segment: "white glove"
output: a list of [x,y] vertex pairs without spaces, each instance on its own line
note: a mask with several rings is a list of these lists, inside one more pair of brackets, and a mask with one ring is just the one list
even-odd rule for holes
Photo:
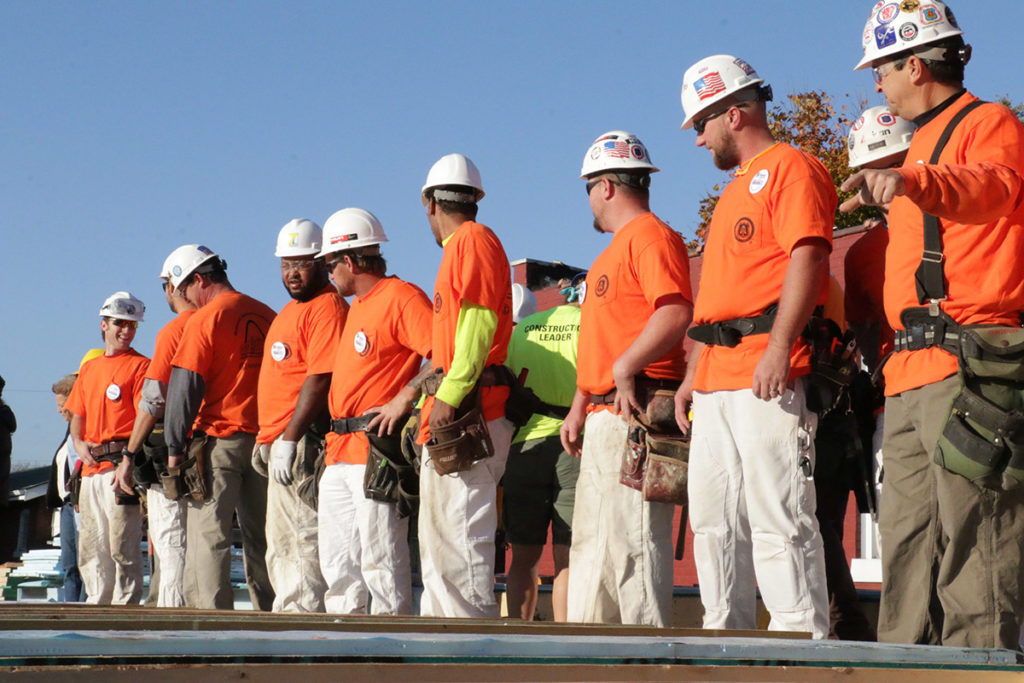
[[273,442],[270,448],[270,459],[269,466],[272,477],[279,485],[288,486],[293,482],[292,470],[297,451],[297,442],[278,439]]
[[270,447],[266,444],[261,444],[257,443],[254,448],[251,460],[252,466],[257,473],[264,477],[268,477],[267,463],[269,456]]

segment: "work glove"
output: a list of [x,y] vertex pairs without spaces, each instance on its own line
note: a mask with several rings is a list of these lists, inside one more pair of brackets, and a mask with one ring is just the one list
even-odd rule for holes
[[254,469],[257,473],[264,477],[269,477],[267,466],[270,450],[269,445],[256,443],[252,455],[251,462]]
[[269,468],[274,481],[283,486],[290,486],[293,480],[292,471],[297,451],[297,442],[278,439],[270,446],[270,461]]

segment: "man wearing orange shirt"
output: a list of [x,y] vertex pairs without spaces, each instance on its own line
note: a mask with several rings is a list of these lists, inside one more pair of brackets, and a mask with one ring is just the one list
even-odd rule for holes
[[[489,228],[475,221],[479,200],[484,196],[479,171],[467,157],[450,153],[434,164],[420,193],[435,240],[444,252],[435,284],[431,350],[434,368],[445,374],[438,387],[428,386],[422,410],[420,439],[425,442],[420,482],[419,539],[424,590],[420,612],[426,616],[465,617],[498,617],[498,609],[494,594],[495,535],[497,526],[496,487],[504,471],[513,430],[512,423],[504,417],[504,406],[510,390],[500,384],[500,374],[491,367],[504,363],[512,327],[510,267],[501,242]],[[489,454],[484,447],[468,469],[443,475],[437,471],[430,439],[432,431],[452,423],[463,403],[473,401],[477,386],[492,447]]]
[[173,359],[165,413],[165,429],[169,466],[173,470],[180,466],[189,450],[204,462],[199,471],[205,482],[206,498],[188,501],[185,588],[186,604],[191,607],[229,609],[234,605],[229,573],[232,518],[236,513],[242,536],[246,580],[254,608],[268,612],[272,607],[273,593],[266,571],[266,480],[256,472],[251,463],[258,423],[256,391],[265,338],[275,312],[264,304],[234,290],[227,278],[225,262],[203,245],[182,245],[172,253],[171,284],[199,309],[188,321]]
[[258,397],[260,429],[252,466],[268,477],[266,534],[267,538],[267,567],[275,595],[273,611],[323,612],[325,585],[320,569],[317,545],[317,512],[298,496],[298,482],[314,474],[322,436],[326,432],[327,396],[335,353],[348,306],[331,285],[323,259],[318,256],[322,243],[322,228],[308,219],[293,219],[280,230],[274,255],[281,259],[282,282],[292,298],[274,319],[269,329],[259,378]]
[[611,622],[663,626],[671,624],[673,504],[644,501],[641,492],[619,482],[620,465],[628,446],[629,419],[635,413],[644,413],[652,389],[676,389],[684,371],[683,335],[693,315],[687,251],[681,237],[649,211],[650,174],[657,171],[640,139],[626,131],[610,131],[593,141],[581,167],[597,232],[612,234],[612,241],[590,267],[582,295],[576,391],[569,414],[559,429],[563,446],[570,455],[582,456],[573,517],[566,618],[572,622]]
[[[153,480],[137,482],[148,487],[150,494],[147,498],[148,539],[153,549],[154,564],[150,579],[150,595],[145,604],[161,607],[181,607],[185,605],[183,590],[186,537],[185,529],[187,509],[183,500],[168,500],[159,481],[159,474],[167,472],[167,451],[163,436],[163,418],[172,359],[187,322],[196,309],[170,283],[171,257],[164,261],[160,276],[168,305],[177,315],[157,334],[153,358],[147,371],[133,429],[124,451],[125,456],[118,470],[116,477],[122,490],[132,490],[135,472],[148,472]],[[150,461],[137,468],[145,460]]]
[[81,514],[78,555],[80,571],[89,604],[137,604],[142,596],[143,576],[141,550],[141,514],[137,496],[118,488],[115,479],[116,465],[122,461],[122,451],[132,430],[149,360],[131,348],[138,323],[142,321],[145,308],[143,303],[125,290],[109,296],[100,310],[104,354],[83,365],[65,406],[71,414],[70,432],[78,455],[83,463],[79,505]]
[[[399,615],[412,613],[411,565],[408,542],[409,518],[395,500],[385,500],[384,489],[394,490],[403,483],[397,470],[379,460],[399,457],[402,427],[420,393],[414,381],[424,357],[430,356],[431,304],[421,289],[386,273],[387,265],[379,246],[388,240],[377,217],[363,209],[347,208],[333,214],[324,225],[323,256],[341,295],[353,297],[334,363],[329,398],[332,431],[327,436],[326,466],[319,488],[319,531],[320,563],[327,583],[326,610],[331,613],[366,613],[368,593],[372,614]],[[380,494],[372,499],[364,483],[370,466],[370,481],[378,483],[388,476],[390,484],[376,487]]]
[[[895,333],[895,352],[884,366],[886,398],[884,438],[885,468],[880,515],[883,579],[878,635],[881,641],[1017,649],[1024,612],[1024,490],[1017,435],[1012,431],[999,438],[985,437],[986,411],[1020,410],[1021,382],[958,371],[958,354],[974,359],[966,339],[984,330],[1011,337],[1019,333],[1024,297],[1024,128],[1010,110],[998,104],[982,104],[963,87],[964,70],[971,54],[950,7],[934,0],[910,13],[896,36],[889,15],[873,8],[863,35],[863,57],[855,69],[870,68],[893,113],[918,125],[901,168],[862,170],[844,182],[843,189],[860,191],[840,208],[850,211],[862,205],[889,205],[889,242],[885,258],[884,308]],[[1018,365],[999,363],[1002,373],[1020,372]],[[979,403],[968,408],[958,401],[971,397]]]
[[704,628],[756,629],[756,585],[771,616],[770,629],[811,632],[818,639],[828,635],[829,619],[822,543],[815,515],[813,440],[818,417],[805,405],[805,376],[810,372],[810,348],[801,335],[815,306],[824,304],[828,293],[828,261],[837,196],[826,168],[816,159],[774,139],[768,126],[765,109],[772,92],[747,62],[724,54],[703,59],[685,71],[681,95],[686,117],[682,129],[695,128],[698,146],[707,148],[719,170],[737,169],[715,208],[708,234],[691,335],[698,342],[692,351],[695,358],[676,397],[676,416],[681,428],[688,429],[687,409],[692,399],[694,419],[689,468],[690,523],[694,533],[694,554],[705,613]]

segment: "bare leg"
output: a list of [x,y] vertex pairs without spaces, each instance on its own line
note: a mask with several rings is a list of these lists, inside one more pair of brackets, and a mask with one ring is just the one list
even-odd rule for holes
[[524,545],[512,544],[512,558],[507,577],[507,588],[506,595],[509,617],[532,621],[534,618],[538,596],[538,568],[543,549],[543,545]]
[[567,622],[567,604],[570,550],[568,545],[552,545],[555,571],[552,593],[552,607],[555,622]]

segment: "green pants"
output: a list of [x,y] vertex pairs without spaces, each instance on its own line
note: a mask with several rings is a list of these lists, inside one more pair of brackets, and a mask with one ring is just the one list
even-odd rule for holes
[[879,641],[975,647],[1019,648],[1020,627],[1024,612],[1024,490],[1002,492],[981,488],[964,477],[948,472],[933,462],[933,452],[947,417],[945,410],[959,386],[959,378],[954,376],[893,396],[886,400],[883,452],[884,476],[880,510],[883,575],[883,586],[878,629]]

